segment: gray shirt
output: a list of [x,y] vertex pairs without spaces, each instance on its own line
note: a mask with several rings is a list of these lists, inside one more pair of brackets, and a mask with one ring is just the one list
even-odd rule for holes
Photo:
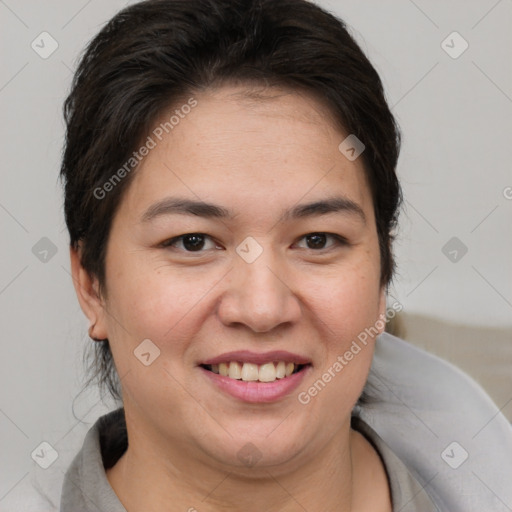
[[[107,479],[105,470],[113,466],[128,447],[123,407],[100,417],[87,434],[81,449],[66,472],[63,486],[61,502],[61,512],[126,512]],[[352,417],[352,426],[369,440],[381,457],[389,479],[394,512],[433,512],[438,510],[434,505],[426,492],[406,467],[369,425],[359,418]]]

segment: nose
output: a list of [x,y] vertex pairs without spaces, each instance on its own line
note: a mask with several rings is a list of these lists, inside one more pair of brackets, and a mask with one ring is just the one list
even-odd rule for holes
[[294,286],[285,271],[285,263],[277,261],[268,247],[261,254],[252,264],[247,262],[237,255],[232,269],[228,274],[224,282],[225,289],[222,295],[218,309],[218,316],[224,325],[231,326],[238,324],[243,324],[255,332],[268,332],[283,324],[292,324],[298,321],[301,315],[301,307],[299,298],[293,290]]

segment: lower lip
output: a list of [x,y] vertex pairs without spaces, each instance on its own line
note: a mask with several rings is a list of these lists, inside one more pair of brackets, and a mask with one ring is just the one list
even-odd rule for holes
[[199,367],[209,379],[223,391],[228,394],[244,402],[257,403],[268,403],[277,401],[291,394],[299,385],[312,366],[308,365],[298,372],[282,379],[277,379],[271,382],[242,381],[219,375],[203,368]]

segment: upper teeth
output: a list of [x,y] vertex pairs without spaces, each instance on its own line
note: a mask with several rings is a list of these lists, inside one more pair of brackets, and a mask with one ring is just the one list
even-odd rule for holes
[[234,379],[246,381],[252,381],[271,382],[288,376],[292,374],[296,367],[295,363],[280,361],[276,363],[271,362],[260,365],[249,363],[240,363],[235,360],[230,362],[211,365],[211,370],[215,373]]

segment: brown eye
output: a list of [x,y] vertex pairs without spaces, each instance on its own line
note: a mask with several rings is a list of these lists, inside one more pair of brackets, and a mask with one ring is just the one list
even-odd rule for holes
[[215,245],[209,236],[201,233],[190,233],[182,235],[173,238],[167,241],[162,244],[163,247],[170,247],[187,252],[201,252],[205,245],[208,240],[210,240],[212,247],[209,247],[214,249]]
[[[331,233],[316,232],[305,235],[300,240],[306,240],[307,249],[318,250],[322,250],[329,249],[336,245],[347,245],[347,242],[341,236]],[[326,242],[330,239],[334,240],[334,244],[326,247]]]

